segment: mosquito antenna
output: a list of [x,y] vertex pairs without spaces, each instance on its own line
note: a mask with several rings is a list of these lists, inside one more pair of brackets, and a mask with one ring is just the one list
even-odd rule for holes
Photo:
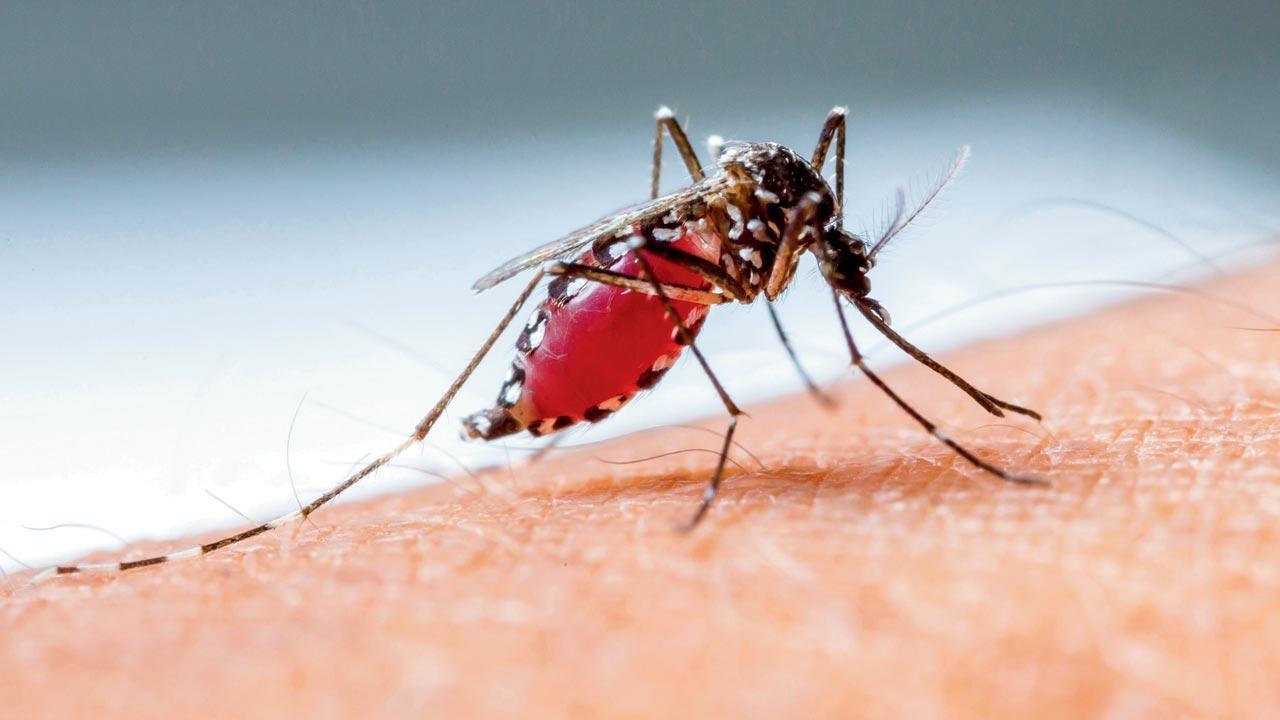
[[906,199],[906,190],[902,187],[895,188],[893,208],[892,212],[889,216],[889,221],[886,228],[877,235],[878,242],[888,242],[882,238],[890,233],[897,232],[901,222],[905,213]]
[[833,287],[832,294],[837,312],[852,362],[872,383],[935,438],[947,446],[970,463],[996,477],[1009,482],[1031,485],[1049,485],[1048,481],[1038,478],[1013,474],[983,460],[944,433],[938,426],[920,413],[896,393],[875,373],[866,364],[862,355],[856,345],[844,313],[839,293]]
[[544,272],[538,271],[442,396],[415,428],[414,432],[398,445],[364,466],[337,485],[298,510],[257,526],[217,540],[173,553],[124,562],[95,563],[55,566],[37,574],[31,582],[40,582],[54,576],[86,572],[115,572],[202,556],[267,532],[282,525],[305,518],[340,495],[354,485],[390,463],[407,450],[423,440],[442,415],[444,411],[539,285]]
[[903,230],[918,218],[941,193],[958,175],[970,156],[970,147],[966,145],[960,149],[951,164],[935,183],[933,187],[911,213],[904,216],[905,202],[905,191],[901,188],[897,189],[895,209],[892,220],[880,233],[867,254],[867,261],[873,261],[876,255]]

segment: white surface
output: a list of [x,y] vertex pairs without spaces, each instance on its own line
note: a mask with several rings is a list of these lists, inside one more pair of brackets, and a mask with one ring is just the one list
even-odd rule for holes
[[[259,521],[295,507],[284,458],[290,423],[304,396],[290,444],[291,465],[303,503],[336,482],[363,454],[388,448],[413,427],[519,289],[518,281],[475,297],[469,282],[505,258],[645,196],[652,120],[641,116],[629,127],[546,139],[498,138],[483,147],[314,148],[209,157],[167,157],[0,169],[0,468],[0,549],[36,566],[119,543],[103,532],[72,528],[43,532],[23,528],[82,522],[130,540],[246,523],[205,493],[212,492]],[[1279,195],[1276,179],[1078,97],[850,113],[849,226],[872,226],[899,184],[941,171],[958,145],[973,145],[973,161],[937,208],[881,257],[872,294],[891,308],[898,326],[994,290],[1037,283],[1092,279],[1154,279],[1194,261],[1187,252],[1155,233],[1089,208],[1033,204],[1060,196],[1099,201],[1159,223],[1207,255],[1265,237]],[[786,393],[799,387],[760,307],[716,309],[701,341],[730,391],[743,402]],[[1114,290],[1084,289],[1019,294],[910,331],[910,337],[933,351],[1080,311],[1123,296]],[[845,359],[821,280],[807,260],[780,311],[807,364],[823,379],[843,374]],[[695,366],[686,359],[659,388],[604,425],[570,439],[580,442],[714,412],[717,402]],[[470,466],[507,461],[504,449],[458,442],[456,418],[490,403],[510,356],[512,338],[504,339],[413,463],[449,469],[442,447]],[[810,150],[825,107],[710,128],[695,116],[691,131],[699,143],[713,130],[731,139],[772,139]],[[432,480],[412,471],[391,471],[357,487],[351,498]],[[879,366],[901,361],[862,325],[855,329]],[[668,163],[667,187],[684,181],[674,161]],[[1222,264],[1248,262],[1249,254],[1234,254]]]

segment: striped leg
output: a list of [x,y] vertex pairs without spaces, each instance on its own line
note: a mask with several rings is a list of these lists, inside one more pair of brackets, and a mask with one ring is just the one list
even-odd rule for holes
[[655,114],[657,128],[654,144],[651,185],[651,200],[658,197],[664,129],[670,135],[680,154],[694,183],[704,180],[704,175],[700,163],[685,133],[669,107],[662,106]]
[[782,325],[773,301],[766,298],[765,305],[777,334],[793,366],[805,385],[809,393],[822,405],[828,408],[835,408],[836,402],[815,383],[803,366],[789,339]]
[[852,361],[871,382],[934,437],[973,465],[1005,481],[1022,484],[1047,486],[1049,483],[1043,479],[1012,474],[981,459],[972,452],[952,439],[933,423],[917,411],[894,391],[876,374],[866,365],[863,357],[857,348],[846,319],[839,294],[833,289],[832,294]]
[[[546,271],[550,274],[582,277],[591,281],[653,295],[660,299],[668,316],[675,324],[684,344],[690,348],[713,385],[730,416],[730,420],[719,456],[716,469],[697,511],[685,529],[692,530],[706,514],[719,489],[739,416],[742,412],[728,395],[697,346],[692,334],[672,304],[672,299],[713,305],[731,301],[727,297],[700,290],[658,282],[651,265],[642,253],[634,253],[646,277],[639,278],[580,264],[559,262],[547,264]],[[651,251],[657,244],[636,245]],[[683,262],[678,258],[663,254],[674,261]]]
[[883,309],[875,302],[866,298],[858,298],[853,300],[858,309],[877,330],[914,359],[940,375],[972,397],[977,403],[990,413],[998,417],[1004,417],[1003,409],[1030,417],[1038,421],[1042,420],[1042,416],[1037,412],[1000,399],[976,388],[952,371],[939,363],[904,338],[890,327]]
[[578,263],[556,261],[546,265],[543,270],[548,274],[558,276],[580,277],[590,281],[659,297],[663,295],[677,300],[706,305],[714,305],[729,302],[731,298],[708,291],[677,285],[660,283],[655,285],[648,280],[605,269]]
[[821,173],[833,135],[836,141],[835,154],[836,176],[836,194],[839,207],[837,217],[838,227],[842,227],[844,200],[844,184],[846,129],[848,108],[836,107],[829,111],[810,163]]
[[697,346],[694,337],[674,307],[662,283],[657,282],[652,266],[642,253],[634,253],[653,289],[654,293],[662,302],[667,315],[674,323],[684,343],[690,348],[712,384],[730,417],[715,471],[705,490],[703,498],[696,512],[684,529],[691,532],[705,516],[718,492],[721,483],[739,416],[743,414],[727,393]]
[[68,565],[50,568],[36,575],[32,582],[39,582],[54,576],[86,572],[111,572],[122,571],[205,555],[261,534],[296,520],[304,519],[354,485],[389,463],[412,446],[422,441],[443,413],[448,405],[520,310],[537,287],[543,275],[539,271],[523,291],[466,366],[431,410],[418,424],[413,434],[392,450],[364,466],[341,483],[300,509],[253,528],[208,543],[170,554],[123,562]]

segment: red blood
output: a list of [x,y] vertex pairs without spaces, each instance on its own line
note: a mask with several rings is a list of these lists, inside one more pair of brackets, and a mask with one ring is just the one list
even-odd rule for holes
[[[518,360],[526,372],[519,410],[529,413],[529,426],[537,425],[540,420],[568,417],[575,421],[588,418],[588,411],[619,396],[628,397],[638,391],[637,381],[663,357],[673,362],[684,347],[677,340],[675,323],[668,316],[660,298],[649,294],[590,282],[563,305],[550,298],[541,307],[548,315],[544,337],[532,353]],[[711,285],[697,274],[646,252],[646,258],[660,282],[707,290]],[[674,247],[715,262],[719,260],[719,239],[712,234],[688,232],[672,243]],[[697,333],[708,306],[673,299],[672,304],[691,331]],[[630,251],[608,268],[633,277],[643,277],[642,266]]]

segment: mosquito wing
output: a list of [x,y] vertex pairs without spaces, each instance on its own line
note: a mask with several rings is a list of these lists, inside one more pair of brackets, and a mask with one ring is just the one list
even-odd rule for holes
[[622,232],[637,224],[642,224],[683,204],[703,199],[723,190],[727,182],[721,175],[705,180],[675,193],[618,211],[568,235],[533,249],[504,263],[475,282],[472,289],[480,292],[489,289],[524,271],[550,261],[576,255],[599,239]]

